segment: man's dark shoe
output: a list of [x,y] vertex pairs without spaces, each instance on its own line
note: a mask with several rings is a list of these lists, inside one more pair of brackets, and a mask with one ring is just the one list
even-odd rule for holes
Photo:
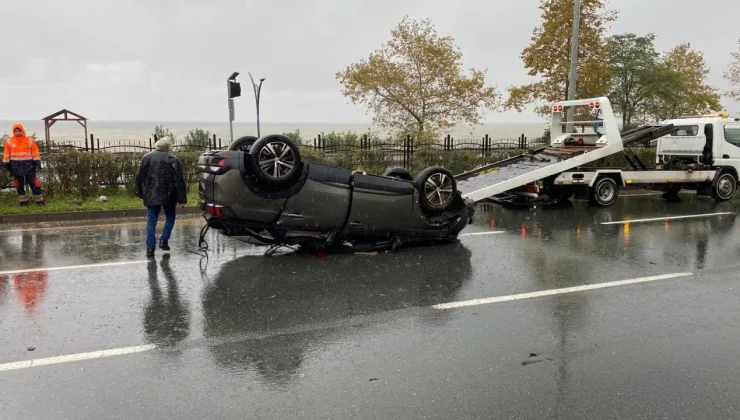
[[154,251],[156,251],[152,248],[147,248],[146,255],[148,257],[154,257]]
[[25,202],[21,202],[18,204],[22,207],[26,207],[28,206],[28,202],[27,201]]
[[167,240],[160,240],[160,247],[162,250],[169,251],[170,249],[169,245]]
[[46,205],[45,201],[39,201],[35,203],[40,206],[44,206]]

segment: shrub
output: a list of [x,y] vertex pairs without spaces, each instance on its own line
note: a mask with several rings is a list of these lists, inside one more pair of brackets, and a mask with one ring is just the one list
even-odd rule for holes
[[[124,186],[129,193],[133,193],[135,180],[143,153],[112,154],[108,153],[92,153],[75,150],[43,155],[43,168],[40,174],[45,195],[76,195],[82,197],[96,196],[102,188]],[[326,148],[322,150],[313,147],[313,143],[306,142],[298,130],[291,133],[282,133],[299,143],[303,160],[340,167],[350,170],[361,170],[373,174],[380,174],[392,167],[403,166],[403,156],[402,139],[398,136],[384,143],[374,134],[366,133],[370,148],[360,148],[361,140],[365,135],[350,132],[330,133],[324,137]],[[441,166],[447,168],[455,175],[482,165],[498,161],[525,152],[525,150],[491,151],[485,154],[477,150],[463,150],[445,151],[433,144],[419,146],[415,143],[410,170],[412,176],[416,176],[423,168],[430,166]],[[174,152],[181,162],[187,183],[190,188],[198,182],[197,160],[202,150]],[[624,168],[628,166],[623,154],[619,153],[602,159],[589,165],[591,167],[609,167]],[[654,165],[656,149],[634,148],[636,154],[649,167]],[[0,188],[9,185],[11,180],[9,174],[0,174]]]
[[[81,197],[92,197],[97,196],[102,188],[124,186],[127,192],[133,194],[135,189],[135,182],[141,160],[144,153],[113,154],[109,153],[93,153],[77,151],[62,152],[43,156],[43,168],[40,174],[45,194],[50,196],[59,195],[75,195]],[[190,151],[175,153],[182,165],[186,181],[190,186],[197,182],[197,159],[201,152]]]
[[11,176],[7,173],[3,172],[1,173],[0,174],[0,188],[3,188],[11,184]]
[[190,130],[185,138],[185,145],[192,148],[201,149],[206,149],[211,142],[210,138],[211,136],[210,132],[196,127],[194,130]]

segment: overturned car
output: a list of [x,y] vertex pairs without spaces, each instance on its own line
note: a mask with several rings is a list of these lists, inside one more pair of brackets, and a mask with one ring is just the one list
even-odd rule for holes
[[302,160],[299,148],[291,139],[281,135],[269,135],[259,138],[245,136],[233,142],[226,151],[207,151],[197,159],[200,172],[198,205],[203,212],[208,226],[227,236],[257,245],[298,246],[303,249],[317,250],[348,251],[395,249],[401,246],[456,241],[460,231],[473,220],[474,202],[462,197],[457,190],[453,173],[441,167],[430,167],[423,170],[414,179],[406,169],[394,168],[381,175],[374,175]]

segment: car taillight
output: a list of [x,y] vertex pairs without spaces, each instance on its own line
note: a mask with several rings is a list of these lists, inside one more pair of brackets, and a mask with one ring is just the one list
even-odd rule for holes
[[225,158],[223,158],[218,161],[218,166],[221,167],[225,164],[227,159]]
[[208,204],[206,207],[206,212],[209,214],[214,215],[220,217],[224,216],[223,215],[221,208],[221,206],[217,206],[212,204]]

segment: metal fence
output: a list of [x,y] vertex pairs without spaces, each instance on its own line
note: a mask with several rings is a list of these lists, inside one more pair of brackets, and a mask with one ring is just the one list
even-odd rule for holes
[[[435,142],[420,142],[409,136],[399,140],[381,140],[367,136],[356,136],[352,139],[335,135],[325,136],[321,135],[309,140],[296,139],[302,152],[309,160],[319,155],[330,156],[340,156],[344,162],[354,162],[361,164],[374,156],[382,158],[383,162],[410,169],[416,157],[422,159],[431,157],[439,158],[450,152],[471,152],[477,157],[489,157],[495,152],[517,152],[541,147],[549,144],[549,139],[540,137],[528,138],[523,134],[516,138],[504,139],[494,139],[487,135],[479,139],[465,139],[457,140],[448,135]],[[89,153],[138,154],[153,150],[157,137],[141,141],[102,141],[90,135],[90,139],[83,144],[68,142],[53,141],[49,147],[42,141],[38,142],[41,153],[45,155],[62,153],[74,150]],[[229,143],[214,135],[201,144],[175,144],[173,148],[175,152],[203,152],[211,150],[226,150]],[[654,142],[633,146],[633,148],[655,147]],[[8,189],[11,185],[0,185],[0,189]]]
[[[388,151],[412,150],[422,148],[443,151],[455,151],[459,150],[487,152],[495,150],[505,150],[524,149],[540,146],[548,142],[542,138],[528,138],[523,134],[517,138],[494,139],[487,135],[479,139],[469,139],[457,140],[448,135],[435,142],[420,142],[409,136],[399,140],[383,140],[371,139],[368,135],[361,136],[355,141],[350,141],[334,136],[327,136],[321,135],[309,140],[301,139],[296,141],[302,149],[308,149],[328,153],[345,153],[357,151],[379,150]],[[59,153],[73,150],[94,153],[106,152],[111,153],[139,153],[154,150],[154,144],[158,141],[156,137],[141,141],[130,140],[102,141],[91,134],[89,139],[84,142],[62,141],[52,141],[49,147],[42,141],[38,142],[41,152],[46,154],[51,153]],[[172,146],[175,151],[191,151],[224,150],[228,148],[228,138],[225,143],[220,137],[215,135],[197,144],[176,144]]]

